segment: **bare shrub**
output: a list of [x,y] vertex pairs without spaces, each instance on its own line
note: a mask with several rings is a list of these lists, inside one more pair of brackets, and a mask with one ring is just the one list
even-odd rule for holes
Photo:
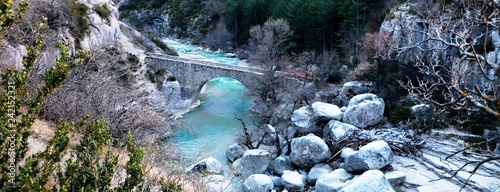
[[228,30],[224,22],[220,21],[222,22],[217,23],[217,24],[216,28],[208,32],[203,41],[207,46],[213,49],[222,49],[226,50],[232,47],[232,41],[234,37]]
[[75,121],[83,118],[90,113],[90,119],[98,119],[102,117],[106,118],[109,123],[112,136],[119,139],[123,139],[127,132],[131,131],[135,140],[140,144],[151,143],[162,137],[170,131],[170,125],[172,120],[162,112],[161,106],[155,107],[151,105],[162,101],[155,101],[154,97],[150,97],[151,89],[141,89],[136,85],[139,83],[146,83],[147,80],[139,78],[146,78],[138,70],[140,63],[131,63],[126,54],[122,54],[114,48],[108,48],[93,52],[90,57],[84,65],[80,65],[75,68],[61,87],[47,98],[42,111],[42,117],[52,121]]
[[273,63],[265,61],[272,61],[276,59],[280,56],[284,54],[287,50],[293,46],[289,41],[293,34],[293,32],[290,27],[287,21],[281,18],[279,19],[270,19],[261,26],[255,26],[250,29],[250,34],[252,41],[257,42],[258,47],[255,59],[264,63]]

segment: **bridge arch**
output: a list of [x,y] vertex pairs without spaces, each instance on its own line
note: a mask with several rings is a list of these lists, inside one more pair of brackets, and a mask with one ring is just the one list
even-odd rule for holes
[[183,94],[189,96],[195,101],[198,97],[199,92],[205,83],[212,79],[223,77],[226,77],[234,79],[240,82],[248,88],[249,83],[259,78],[263,75],[264,71],[261,69],[248,67],[228,65],[209,62],[204,62],[163,55],[149,54],[146,58],[146,63],[151,70],[156,73],[157,72],[163,70],[169,71],[176,79],[183,88]]

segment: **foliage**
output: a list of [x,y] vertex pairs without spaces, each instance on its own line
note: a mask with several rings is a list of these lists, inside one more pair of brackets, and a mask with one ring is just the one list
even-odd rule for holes
[[[0,167],[0,191],[125,191],[140,190],[145,178],[142,166],[143,150],[136,146],[129,135],[126,144],[129,160],[125,163],[126,180],[115,187],[112,183],[112,178],[117,176],[118,168],[118,155],[112,151],[109,127],[104,119],[90,121],[86,118],[75,123],[62,122],[55,128],[53,137],[47,141],[45,149],[31,156],[27,156],[28,138],[31,134],[31,128],[40,110],[40,106],[44,103],[45,97],[58,89],[68,76],[69,70],[82,63],[89,53],[88,51],[77,51],[70,55],[70,49],[68,44],[58,44],[60,56],[56,58],[56,65],[47,70],[44,75],[45,84],[37,88],[33,96],[28,90],[28,76],[40,54],[39,50],[42,43],[41,36],[33,44],[27,46],[27,54],[22,58],[23,69],[19,70],[6,69],[0,75],[0,117]],[[182,191],[178,184],[170,182],[164,183],[164,190]],[[76,134],[83,134],[80,141],[70,140],[70,135]],[[75,148],[70,147],[71,142],[78,143]],[[2,27],[8,28],[11,24]]]
[[162,41],[161,40],[156,38],[152,38],[152,42],[156,44],[155,45],[162,49],[167,55],[178,56],[178,53],[169,47]]
[[84,4],[71,0],[63,0],[63,1],[69,9],[69,13],[72,17],[72,22],[75,22],[74,23],[70,29],[72,35],[78,39],[81,40],[90,32],[89,22],[87,18],[87,13],[89,8]]
[[28,2],[24,1],[20,3],[18,8],[14,8],[14,1],[12,0],[2,0],[0,3],[0,34],[1,34],[11,26],[18,20],[22,17],[24,13],[28,8]]
[[103,4],[101,5],[94,5],[93,9],[101,18],[106,20],[109,21],[109,17],[111,13],[111,11],[107,6],[107,4]]

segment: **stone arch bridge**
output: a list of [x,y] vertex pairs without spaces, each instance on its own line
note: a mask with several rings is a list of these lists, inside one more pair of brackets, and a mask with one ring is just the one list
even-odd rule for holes
[[[155,73],[162,70],[169,71],[176,79],[183,88],[183,94],[196,100],[200,90],[206,82],[212,79],[220,77],[229,77],[237,80],[248,87],[251,83],[255,83],[255,80],[264,75],[266,71],[260,68],[223,64],[212,62],[208,62],[183,58],[161,54],[147,53],[147,57],[145,59],[147,66]],[[293,80],[289,83],[297,83],[298,81],[293,74],[277,71],[274,75],[279,75],[288,79]]]

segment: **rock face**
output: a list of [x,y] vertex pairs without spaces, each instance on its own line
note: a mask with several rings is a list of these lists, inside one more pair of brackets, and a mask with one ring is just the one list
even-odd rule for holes
[[339,190],[348,185],[349,183],[348,181],[354,177],[355,176],[342,169],[338,169],[330,173],[320,176],[316,182],[315,187],[316,192],[334,192]]
[[352,81],[351,81],[345,83],[344,84],[341,89],[339,94],[340,98],[343,103],[343,105],[346,105],[351,98],[356,95],[374,92],[376,90],[373,82]]
[[[89,36],[81,41],[81,45],[83,49],[89,49],[93,46],[101,47],[114,41],[121,35],[120,25],[118,19],[118,11],[114,5],[108,6],[109,10],[110,8],[111,13],[108,19],[102,18],[96,13],[92,13],[88,15],[88,19],[94,27],[90,27]],[[90,4],[99,5],[99,1],[95,1]],[[113,3],[113,1],[109,1],[108,3]],[[86,5],[91,7],[94,5]]]
[[269,165],[271,160],[270,158],[271,154],[268,151],[259,149],[255,149],[253,150],[249,150],[244,153],[242,157],[237,160],[233,163],[233,167],[237,174],[245,178],[253,174],[258,174],[262,173],[266,170]]
[[284,171],[283,175],[282,176],[282,183],[285,188],[286,189],[292,191],[299,191],[304,189],[305,185],[305,177],[299,173],[295,171]]
[[340,192],[352,192],[367,191],[388,192],[394,192],[394,191],[389,182],[384,178],[384,174],[381,171],[377,170],[370,170],[365,172],[351,183],[345,187],[340,190]]
[[211,174],[221,174],[223,173],[223,169],[221,163],[217,160],[214,158],[206,158],[188,167],[186,171],[188,173]]
[[292,171],[293,169],[293,165],[292,167],[291,161],[289,156],[278,156],[274,161],[274,172],[279,175],[282,175],[285,170],[287,170]]
[[327,174],[333,171],[331,167],[329,165],[320,163],[322,164],[317,164],[313,167],[312,167],[307,176],[307,183],[314,184],[317,180],[320,177],[325,174]]
[[313,117],[312,119],[316,121],[328,121],[333,119],[336,120],[341,120],[342,118],[342,112],[338,106],[332,104],[320,102],[316,102],[311,105],[311,106],[313,113]]
[[226,151],[226,157],[232,162],[233,162],[237,159],[241,157],[245,152],[245,150],[238,144],[234,144],[230,146],[229,146],[227,150]]
[[328,122],[328,124],[324,127],[323,132],[323,138],[328,141],[332,142],[332,144],[345,138],[350,136],[356,132],[360,129],[352,125],[340,122],[335,120],[332,120]]
[[331,157],[331,153],[328,147],[323,140],[319,137],[312,134],[308,134],[308,135],[301,137],[293,139],[291,143],[291,152],[290,157],[292,164],[293,164],[301,168],[312,168],[315,164],[320,163]]
[[348,123],[360,128],[365,128],[374,125],[378,123],[382,120],[384,112],[385,105],[384,100],[380,98],[373,94],[365,94],[357,95],[351,99],[343,117],[343,122]]
[[341,166],[348,171],[364,171],[374,169],[380,169],[390,164],[393,159],[393,155],[392,151],[389,146],[386,142],[382,140],[377,140],[379,141],[374,141],[360,148],[358,152],[350,155],[345,159],[345,163]]
[[274,187],[274,185],[273,181],[268,175],[262,174],[254,174],[252,175],[251,175],[244,181],[243,186],[243,190],[246,192],[267,192],[271,191]]

